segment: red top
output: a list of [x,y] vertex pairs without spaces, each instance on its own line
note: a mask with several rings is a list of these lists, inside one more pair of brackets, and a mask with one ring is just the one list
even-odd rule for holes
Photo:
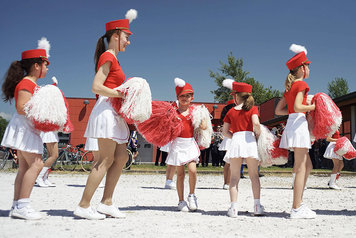
[[183,129],[179,137],[186,138],[192,138],[194,135],[194,128],[192,124],[191,116],[190,112],[187,116],[184,116],[177,110],[178,115],[181,120],[182,120],[183,124]]
[[289,114],[294,113],[295,113],[294,109],[294,105],[297,93],[305,90],[304,98],[303,99],[302,103],[303,105],[307,105],[307,101],[306,103],[307,97],[307,92],[309,91],[309,87],[306,82],[302,81],[297,81],[293,83],[289,91],[285,91],[284,93],[284,97],[287,103],[288,111]]
[[108,52],[104,52],[100,57],[98,63],[97,70],[105,63],[108,61],[111,62],[110,72],[109,73],[104,83],[104,87],[105,86],[112,89],[117,87],[121,85],[125,80],[125,75],[122,70],[116,58],[112,53]]
[[14,95],[15,101],[15,108],[17,105],[18,92],[21,90],[25,90],[31,93],[32,94],[34,94],[35,89],[39,88],[38,87],[37,84],[30,80],[31,79],[24,78],[18,83],[15,89]]
[[243,131],[253,131],[252,117],[253,113],[259,115],[258,108],[257,106],[253,106],[249,111],[241,110],[243,109],[237,110],[235,108],[231,108],[227,113],[223,121],[230,124],[230,131],[233,133]]
[[339,131],[336,131],[332,136],[332,138],[337,139],[341,138],[340,137]]

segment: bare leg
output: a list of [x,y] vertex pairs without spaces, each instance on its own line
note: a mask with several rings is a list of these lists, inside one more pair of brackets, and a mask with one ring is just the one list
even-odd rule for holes
[[225,184],[229,185],[230,183],[231,172],[230,171],[230,165],[229,163],[225,163],[224,168],[224,184]]
[[302,201],[303,193],[306,181],[307,175],[308,177],[307,168],[308,160],[310,160],[310,158],[308,158],[308,149],[306,148],[294,148],[294,165],[293,169],[296,173],[295,177],[293,195],[293,208],[295,209],[299,208]]
[[16,201],[18,200],[20,196],[20,192],[23,179],[25,173],[29,168],[29,167],[22,154],[21,151],[17,151],[18,160],[19,166],[17,174],[15,179],[14,188],[14,200]]
[[230,193],[230,201],[233,202],[237,202],[238,189],[238,185],[240,178],[240,171],[242,162],[242,158],[231,158],[230,161],[230,168],[231,174],[229,191]]
[[184,199],[184,182],[185,174],[185,170],[184,166],[178,166],[177,169],[177,191],[179,199],[179,201],[183,201]]
[[51,166],[58,157],[58,143],[56,142],[52,143],[46,143],[47,150],[48,154],[47,158],[44,164],[44,167],[51,167]]
[[189,179],[189,183],[190,193],[188,194],[194,194],[195,190],[196,183],[197,177],[196,162],[194,161],[195,162],[191,162],[187,165],[188,169]]
[[167,164],[166,175],[166,180],[173,180],[174,175],[176,170],[176,166],[168,165]]
[[251,181],[253,194],[254,199],[260,199],[260,189],[261,189],[259,176],[258,169],[259,161],[253,158],[246,158],[246,162],[248,167],[248,171],[249,177]]

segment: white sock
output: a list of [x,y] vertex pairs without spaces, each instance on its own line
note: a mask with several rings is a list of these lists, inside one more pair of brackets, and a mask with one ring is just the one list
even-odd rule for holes
[[260,205],[260,199],[254,199],[254,205]]
[[187,196],[194,196],[194,194],[190,194]]
[[231,202],[231,208],[234,208],[232,209],[237,208],[237,202]]
[[20,209],[29,205],[30,203],[30,198],[22,198],[24,199],[20,199],[17,201],[17,205],[16,205],[18,209]]
[[168,180],[167,178],[166,183],[167,184],[173,183],[172,182],[172,180]]
[[18,202],[19,201],[15,201],[15,199],[12,204],[12,208],[16,207]]
[[43,179],[43,178],[45,174],[49,168],[50,167],[43,167],[38,176],[38,179]]
[[329,185],[335,184],[336,180],[336,178],[337,174],[331,174],[330,176],[330,180]]

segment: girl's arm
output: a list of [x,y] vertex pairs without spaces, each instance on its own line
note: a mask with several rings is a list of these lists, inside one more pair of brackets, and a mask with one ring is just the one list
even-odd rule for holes
[[223,128],[223,135],[226,137],[231,139],[232,137],[232,133],[230,131],[230,124],[225,122],[224,121]]
[[96,94],[103,96],[112,97],[117,97],[122,98],[123,96],[121,93],[116,90],[108,88],[109,87],[104,86],[104,83],[110,71],[111,62],[106,62],[99,68],[94,78],[92,86],[92,91],[95,95]]
[[275,114],[278,115],[288,115],[288,110],[286,106],[287,106],[287,105],[286,101],[284,97],[282,97],[280,101],[278,103],[275,110]]
[[18,114],[23,115],[25,115],[24,108],[26,103],[31,99],[32,95],[29,91],[23,90],[19,90],[18,92],[16,108]]
[[260,128],[260,124],[259,119],[257,114],[253,114],[252,117],[253,130],[257,137],[259,137],[261,131]]
[[336,139],[331,137],[327,137],[326,140],[326,141],[331,142],[335,142],[338,140]]
[[298,113],[301,113],[315,110],[315,104],[309,105],[304,105],[302,104],[305,92],[305,90],[304,90],[297,93],[294,105],[294,111]]
[[199,126],[200,129],[202,130],[206,130],[207,128],[207,124],[206,120],[202,120]]

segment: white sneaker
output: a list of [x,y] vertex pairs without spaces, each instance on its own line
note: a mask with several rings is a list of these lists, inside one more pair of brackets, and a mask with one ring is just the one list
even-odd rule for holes
[[189,210],[188,206],[186,201],[180,201],[178,204],[178,210],[184,212],[188,212]]
[[238,216],[238,210],[235,208],[230,207],[228,210],[227,215],[228,216],[232,218],[237,218]]
[[229,185],[228,184],[224,184],[223,187],[224,190],[228,190],[229,189]]
[[74,212],[74,215],[78,217],[87,219],[92,220],[106,219],[105,218],[106,216],[97,212],[96,210],[91,207],[85,208],[83,208],[79,206],[77,206]]
[[188,198],[188,208],[192,211],[196,211],[198,207],[197,200],[197,196],[196,198],[195,194],[191,194],[193,195],[189,195]]
[[27,206],[20,209],[19,209],[16,207],[12,210],[11,215],[11,217],[15,218],[19,218],[27,220],[37,220],[42,218],[41,214],[32,209],[30,206]]
[[329,188],[331,189],[340,190],[342,189],[335,183],[331,184],[329,184]]
[[37,185],[39,187],[49,187],[45,182],[44,180],[40,178],[41,179],[36,179],[36,181],[35,185]]
[[106,205],[102,203],[100,203],[97,208],[97,210],[98,212],[111,217],[116,218],[122,218],[120,219],[126,218],[126,215],[122,212],[118,208],[113,205]]
[[290,218],[293,219],[312,219],[316,218],[316,213],[310,209],[305,205],[303,204],[297,209],[292,209],[291,211]]
[[9,212],[9,217],[12,217],[12,213],[14,209],[14,206],[12,206]]
[[256,204],[254,207],[254,216],[263,216],[264,214],[264,206],[260,205],[261,204]]
[[167,180],[165,184],[165,188],[164,186],[165,189],[170,189],[175,190],[176,188],[175,182],[173,181],[169,181]]
[[47,179],[43,181],[45,182],[44,183],[49,187],[56,187],[56,185],[52,183]]

